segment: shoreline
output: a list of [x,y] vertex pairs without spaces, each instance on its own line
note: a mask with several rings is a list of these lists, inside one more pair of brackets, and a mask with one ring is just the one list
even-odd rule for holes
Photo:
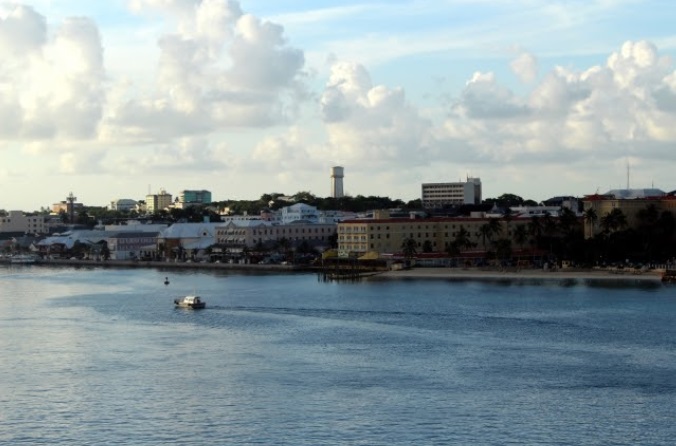
[[629,271],[625,272],[611,272],[607,270],[582,270],[576,269],[551,271],[531,269],[527,269],[516,271],[509,271],[451,268],[414,268],[406,270],[393,270],[384,272],[373,277],[388,279],[449,279],[472,280],[549,280],[616,281],[662,282],[662,272],[654,271],[649,271],[637,273]]
[[[414,267],[409,269],[362,272],[357,275],[363,279],[418,279],[495,281],[496,280],[521,280],[552,281],[571,280],[617,282],[646,282],[661,283],[663,274],[661,270],[636,271],[632,270],[582,269],[568,269],[548,270],[527,268],[502,270],[486,268]],[[152,268],[160,270],[216,270],[246,273],[313,273],[322,274],[322,271],[312,267],[293,265],[272,265],[217,263],[198,263],[150,261],[111,260],[103,261],[79,260],[62,259],[55,260],[40,259],[33,264],[37,266],[61,267],[118,268]],[[10,265],[9,261],[0,263]]]

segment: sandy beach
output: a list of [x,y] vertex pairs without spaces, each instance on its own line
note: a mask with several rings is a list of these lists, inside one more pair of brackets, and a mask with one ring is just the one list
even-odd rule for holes
[[397,270],[387,271],[377,276],[381,278],[424,278],[478,280],[518,279],[535,280],[589,280],[612,281],[644,281],[661,282],[661,272],[656,271],[636,272],[629,271],[621,272],[591,269],[587,270],[571,269],[561,269],[556,271],[536,269],[509,270],[505,271],[480,269],[476,268],[413,268],[405,270]]

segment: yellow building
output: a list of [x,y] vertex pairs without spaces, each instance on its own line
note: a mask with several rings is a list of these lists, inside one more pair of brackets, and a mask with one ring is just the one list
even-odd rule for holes
[[160,189],[160,191],[156,194],[152,194],[146,195],[146,211],[148,214],[152,214],[161,210],[169,208],[173,203],[171,194],[167,193],[164,189]]
[[626,228],[637,228],[640,222],[638,216],[639,212],[653,205],[660,214],[665,211],[670,211],[676,219],[676,196],[667,196],[646,198],[624,199],[618,199],[610,195],[591,195],[583,198],[583,208],[586,213],[589,209],[593,209],[597,217],[594,222],[587,220],[584,224],[584,228],[585,238],[590,238],[602,232],[601,219],[615,209],[619,209],[625,215],[627,224]]
[[[416,243],[416,252],[421,253],[426,244],[430,247],[432,252],[446,252],[447,248],[456,238],[462,227],[468,232],[469,241],[475,245],[474,251],[486,251],[489,247],[489,240],[484,240],[481,230],[482,226],[489,222],[490,218],[459,218],[400,219],[388,218],[353,220],[342,221],[338,225],[338,254],[342,257],[355,255],[360,256],[371,250],[383,254],[401,253],[404,240],[413,239]],[[494,239],[511,239],[515,250],[521,248],[513,240],[516,227],[520,225],[528,225],[531,219],[513,219],[508,222],[500,219],[501,232],[493,236]],[[527,240],[524,246],[529,246]]]

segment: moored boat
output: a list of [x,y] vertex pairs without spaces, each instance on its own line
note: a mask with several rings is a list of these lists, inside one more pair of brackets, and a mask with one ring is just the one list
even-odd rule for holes
[[200,297],[194,295],[184,296],[185,297],[175,299],[174,302],[176,307],[179,308],[202,309],[206,307],[206,302],[202,301]]
[[36,262],[36,260],[35,256],[27,254],[17,254],[12,256],[11,255],[10,262],[12,264],[31,264]]

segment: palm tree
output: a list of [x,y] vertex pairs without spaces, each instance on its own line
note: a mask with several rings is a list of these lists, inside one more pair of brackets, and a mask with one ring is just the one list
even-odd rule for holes
[[523,250],[523,246],[525,243],[528,237],[528,233],[527,226],[522,224],[520,224],[515,228],[514,233],[514,239],[519,245],[521,249],[522,250]]
[[656,247],[660,244],[659,237],[659,230],[657,226],[660,217],[660,213],[655,205],[651,203],[646,207],[638,211],[636,215],[639,222],[639,231],[643,246],[643,250],[646,255],[647,259],[652,259]]
[[414,257],[417,252],[417,242],[412,238],[407,238],[403,240],[401,247],[404,257],[408,260]]
[[615,207],[612,211],[608,212],[605,216],[601,217],[600,223],[605,233],[609,234],[617,231],[627,226],[627,221],[626,217],[622,211]]
[[578,218],[575,212],[568,208],[564,207],[561,211],[559,218],[559,227],[564,236],[568,236],[575,232],[578,226],[579,222]]
[[276,241],[276,249],[278,253],[283,253],[285,258],[285,260],[290,260],[291,252],[291,241],[285,237],[282,237]]
[[425,240],[422,247],[424,253],[429,253],[433,251],[433,246],[431,241],[429,240]]
[[446,245],[446,251],[449,256],[454,256],[461,253],[463,250],[474,246],[470,239],[470,234],[461,224],[459,229],[455,236],[454,240]]
[[507,234],[509,235],[511,223],[513,220],[514,216],[512,211],[510,207],[507,207],[504,211],[504,213],[502,219],[504,220]]
[[642,226],[648,228],[652,228],[657,222],[660,216],[656,206],[651,203],[647,207],[642,209],[638,211],[636,215]]
[[589,229],[589,238],[593,237],[594,235],[594,227],[598,218],[596,211],[593,207],[589,207],[584,213],[584,220],[590,225]]
[[670,211],[663,211],[660,216],[656,225],[656,228],[660,238],[663,242],[661,245],[663,253],[669,253],[673,252],[673,243],[672,243],[674,231],[676,230],[676,219]]
[[486,241],[492,242],[494,234],[500,234],[502,230],[502,226],[500,220],[496,218],[489,218],[487,222],[479,227],[479,235],[481,235],[484,248],[485,250],[487,247]]
[[459,246],[453,241],[451,242],[447,242],[445,246],[445,250],[446,254],[450,257],[453,257],[461,253]]
[[495,218],[489,218],[488,223],[490,229],[490,233],[491,237],[494,235],[500,234],[502,231],[502,225],[499,219]]
[[470,234],[461,224],[455,237],[454,242],[460,251],[464,249],[470,248],[475,244],[470,241]]
[[528,225],[528,233],[532,236],[535,243],[539,244],[543,231],[543,226],[541,221],[538,216],[533,216],[530,221]]
[[542,228],[545,238],[548,242],[550,256],[554,251],[554,246],[555,236],[557,232],[558,228],[557,221],[553,218],[549,212],[545,212],[542,218]]
[[479,227],[479,234],[480,234],[482,238],[482,242],[484,249],[485,251],[487,247],[487,240],[491,241],[490,240],[492,233],[491,234],[491,229],[488,223],[485,223]]
[[496,256],[504,262],[511,258],[512,256],[511,240],[503,238],[496,241]]
[[110,256],[110,250],[108,246],[107,242],[104,241],[102,244],[101,249],[101,256],[103,260],[109,260]]
[[557,223],[555,219],[551,215],[549,212],[545,212],[542,219],[543,233],[549,237],[552,237],[556,233],[557,229]]

